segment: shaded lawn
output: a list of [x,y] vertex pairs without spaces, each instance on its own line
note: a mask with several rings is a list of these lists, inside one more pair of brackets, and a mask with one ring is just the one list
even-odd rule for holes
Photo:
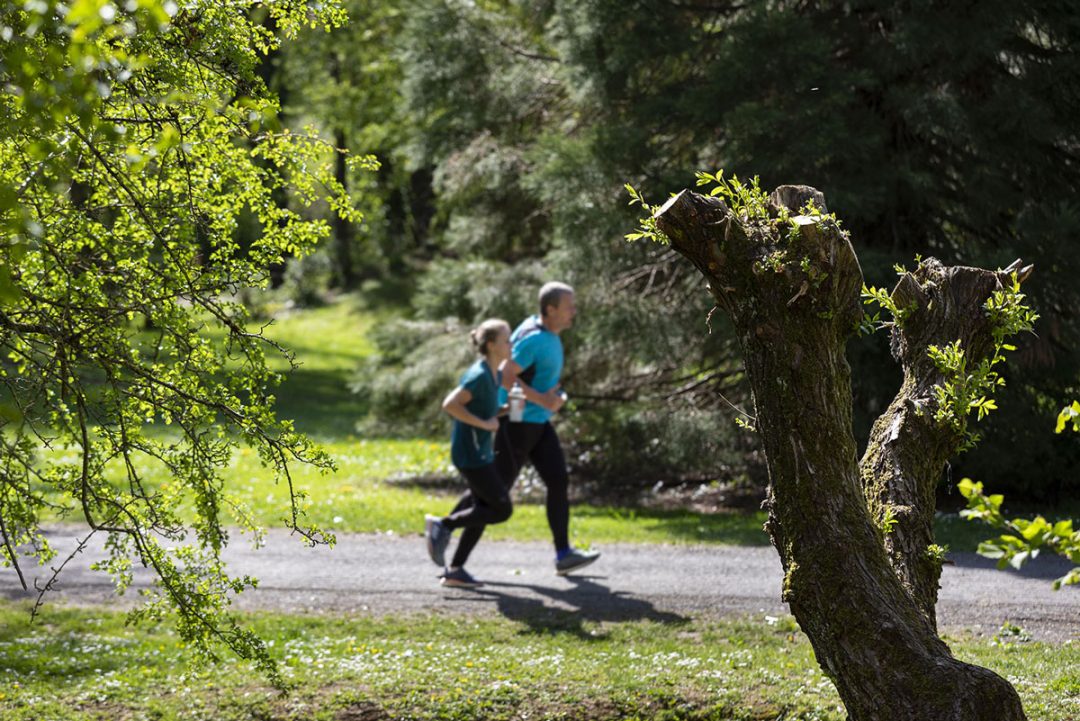
[[338,370],[332,370],[301,367],[289,372],[285,380],[275,391],[277,412],[279,417],[294,420],[297,430],[321,442],[326,442],[347,437],[355,433],[357,423],[367,412],[367,406],[360,397],[349,390],[349,377]]
[[369,410],[359,397],[348,388],[360,363],[375,350],[367,333],[391,311],[371,311],[358,295],[348,295],[327,306],[288,313],[277,318],[264,330],[264,334],[294,353],[298,368],[291,369],[286,359],[275,353],[267,352],[267,363],[270,368],[284,374],[283,382],[274,390],[278,417],[296,421],[296,429],[321,441],[331,441],[353,435],[357,423]]

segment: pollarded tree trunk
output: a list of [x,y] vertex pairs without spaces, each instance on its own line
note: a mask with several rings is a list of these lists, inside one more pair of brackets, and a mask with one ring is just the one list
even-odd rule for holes
[[1018,271],[1023,281],[1032,268],[1019,269],[1019,262],[1000,272],[967,267],[945,267],[933,259],[927,259],[912,273],[904,274],[890,296],[902,315],[892,330],[892,353],[903,368],[904,379],[900,390],[886,411],[875,421],[860,467],[870,509],[880,528],[886,515],[894,520],[884,539],[885,548],[895,572],[929,621],[933,624],[941,569],[939,558],[927,551],[933,542],[933,522],[935,507],[935,488],[948,458],[955,454],[963,439],[962,417],[959,426],[947,426],[934,420],[937,403],[932,390],[947,381],[926,352],[931,345],[943,347],[958,340],[970,369],[994,352],[993,324],[982,308],[989,296],[1000,288],[1011,272]]
[[720,200],[684,191],[656,211],[657,224],[675,248],[704,274],[719,307],[731,316],[742,346],[770,477],[767,528],[785,570],[783,596],[813,646],[818,661],[833,680],[853,721],[1009,721],[1025,718],[1017,693],[1006,681],[991,671],[955,660],[918,603],[891,566],[880,531],[869,513],[852,433],[850,371],[843,351],[861,316],[862,272],[846,234],[832,220],[805,216],[777,221],[781,206],[796,213],[810,199],[824,209],[824,197],[811,187],[783,186],[772,193],[768,217],[737,216]]

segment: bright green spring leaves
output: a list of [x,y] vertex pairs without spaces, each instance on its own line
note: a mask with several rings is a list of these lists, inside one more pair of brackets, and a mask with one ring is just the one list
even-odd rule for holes
[[[979,421],[998,407],[992,397],[993,392],[1004,385],[1005,381],[995,368],[1005,360],[1005,353],[1017,349],[1006,340],[1020,332],[1031,331],[1038,316],[1025,302],[1025,295],[1020,292],[1020,280],[1014,272],[1009,282],[1003,289],[993,292],[983,307],[992,325],[993,351],[990,356],[972,365],[959,340],[942,346],[930,345],[927,350],[929,357],[943,377],[943,381],[934,386],[934,420],[942,426],[952,429],[961,439],[960,451],[968,450],[978,443],[980,436],[969,427],[969,415],[974,414]],[[892,322],[881,322],[878,315],[864,319],[862,330],[871,332],[880,327],[891,325],[901,326],[913,308],[898,307],[886,289],[864,286],[862,293],[864,304],[876,304],[892,316]],[[908,271],[897,265],[897,272],[902,275]]]
[[[53,556],[38,528],[41,512],[82,517],[95,532],[107,533],[111,559],[102,565],[126,588],[133,560],[154,568],[160,586],[136,616],[157,616],[174,609],[182,639],[211,656],[221,644],[275,672],[260,642],[225,615],[228,596],[254,584],[254,579],[229,577],[217,556],[228,539],[223,524],[254,525],[223,492],[222,472],[241,443],[255,448],[266,467],[290,492],[282,520],[312,543],[333,541],[322,529],[305,523],[288,467],[297,460],[331,468],[331,459],[273,412],[276,377],[266,366],[265,352],[288,354],[249,326],[245,308],[229,299],[242,289],[266,285],[268,267],[309,252],[330,232],[326,220],[313,220],[294,209],[322,202],[348,222],[362,219],[332,170],[337,150],[311,132],[291,133],[278,123],[278,102],[256,73],[262,56],[301,27],[340,27],[345,16],[338,4],[288,0],[276,3],[151,0],[22,1],[0,9],[0,355],[0,558],[20,571],[15,547],[32,547],[41,563]],[[146,481],[151,464],[165,468],[174,481],[166,486]],[[241,244],[237,230],[241,223],[262,229],[257,241]],[[349,156],[347,161],[360,168],[376,168],[374,158]],[[179,514],[184,504],[195,508],[195,521],[187,527]],[[149,424],[168,425],[168,432],[148,431]],[[259,23],[269,15],[278,35]]]
[[[726,178],[722,169],[714,173],[699,171],[695,173],[696,187],[709,186],[708,196],[721,198],[735,218],[745,225],[762,222],[774,223],[783,227],[789,240],[797,236],[800,227],[788,208],[773,204],[768,193],[761,188],[759,176],[754,176],[749,182],[743,183],[736,174]],[[635,232],[623,236],[629,242],[645,239],[667,245],[670,241],[656,225],[656,216],[661,207],[650,205],[644,196],[628,182],[624,187],[630,197],[629,206],[640,205],[646,216],[639,219],[639,226]],[[841,225],[835,214],[826,214],[810,200],[798,211],[799,215],[813,217],[817,222],[828,221]],[[804,272],[811,271],[808,259],[802,259],[800,265]],[[819,273],[815,285],[825,278],[826,273]],[[775,262],[782,263],[778,256]]]
[[646,215],[639,220],[640,227],[634,232],[624,236],[625,240],[632,242],[642,239],[647,239],[651,241],[665,245],[669,245],[670,241],[667,237],[657,226],[655,215],[660,206],[651,206],[642,194],[628,183],[623,185],[631,199],[627,205],[640,205]]
[[959,490],[968,501],[968,508],[961,511],[961,517],[972,520],[979,520],[1005,532],[997,537],[980,543],[978,549],[979,554],[989,558],[997,559],[999,568],[1011,567],[1019,569],[1029,560],[1038,556],[1041,551],[1046,550],[1059,554],[1078,566],[1062,577],[1053,582],[1054,589],[1060,589],[1063,585],[1080,584],[1080,531],[1074,530],[1072,521],[1067,519],[1052,523],[1040,515],[1032,519],[1007,519],[1000,510],[1004,497],[999,494],[986,495],[983,491],[983,483],[964,478],[958,485]]
[[990,395],[1006,382],[994,368],[1006,359],[1004,353],[1017,349],[1005,341],[1016,333],[1031,331],[1038,316],[1025,302],[1025,295],[1020,292],[1020,280],[1014,272],[1010,281],[1003,289],[993,292],[983,306],[991,322],[994,345],[992,354],[971,367],[958,341],[943,347],[929,346],[928,353],[945,380],[934,388],[936,407],[933,415],[939,423],[949,426],[962,435],[962,451],[978,443],[979,435],[968,428],[966,418],[974,412],[979,421],[997,407]]
[[[960,513],[965,519],[982,521],[995,528],[1007,531],[996,538],[981,542],[977,550],[981,555],[998,560],[998,568],[1010,566],[1018,569],[1045,549],[1060,555],[1078,566],[1053,582],[1055,591],[1063,586],[1080,583],[1080,530],[1074,530],[1072,520],[1068,519],[1052,523],[1039,515],[1030,520],[1020,518],[1007,519],[1000,509],[1005,498],[1000,494],[985,495],[982,483],[964,478],[957,487],[968,502],[968,507]],[[1055,432],[1060,434],[1071,422],[1073,432],[1080,432],[1080,402],[1074,400],[1070,405],[1063,408],[1058,416]]]
[[1063,408],[1059,414],[1055,429],[1055,433],[1062,433],[1070,423],[1072,428],[1073,432],[1080,432],[1080,401],[1073,401],[1070,405]]

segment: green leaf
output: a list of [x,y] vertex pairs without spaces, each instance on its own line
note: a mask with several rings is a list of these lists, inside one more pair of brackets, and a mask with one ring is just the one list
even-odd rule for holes
[[963,478],[958,484],[958,490],[963,496],[965,498],[969,499],[975,496],[982,494],[983,484],[980,482],[975,482],[969,478]]
[[1021,531],[1023,538],[1029,542],[1033,542],[1037,539],[1040,539],[1051,531],[1051,526],[1040,515],[1026,525]]
[[978,554],[987,558],[994,559],[998,559],[1002,558],[1007,554],[1004,548],[992,541],[983,541],[978,544],[977,551]]
[[1009,565],[1018,570],[1025,564],[1030,557],[1033,557],[1031,553],[1026,551],[1022,551],[1012,556],[1008,561]]
[[1080,401],[1073,401],[1072,404],[1062,409],[1058,416],[1055,428],[1055,433],[1059,433],[1063,432],[1067,424],[1071,423],[1074,432],[1080,432]]
[[1053,535],[1064,538],[1073,535],[1073,523],[1071,519],[1065,519],[1054,524],[1052,531]]

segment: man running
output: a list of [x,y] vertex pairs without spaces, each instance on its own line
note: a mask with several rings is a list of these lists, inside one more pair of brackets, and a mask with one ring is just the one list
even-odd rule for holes
[[[568,469],[560,442],[550,419],[565,403],[566,397],[559,386],[564,357],[560,333],[571,327],[576,311],[574,290],[568,284],[551,282],[544,285],[539,292],[539,313],[523,321],[511,335],[512,355],[509,363],[523,390],[527,401],[522,422],[511,422],[507,416],[500,417],[500,427],[495,439],[495,463],[498,474],[509,489],[515,482],[526,460],[531,462],[546,487],[546,512],[556,551],[556,574],[563,575],[592,563],[600,556],[600,552],[575,550],[569,543]],[[500,395],[505,399],[505,389]]]

